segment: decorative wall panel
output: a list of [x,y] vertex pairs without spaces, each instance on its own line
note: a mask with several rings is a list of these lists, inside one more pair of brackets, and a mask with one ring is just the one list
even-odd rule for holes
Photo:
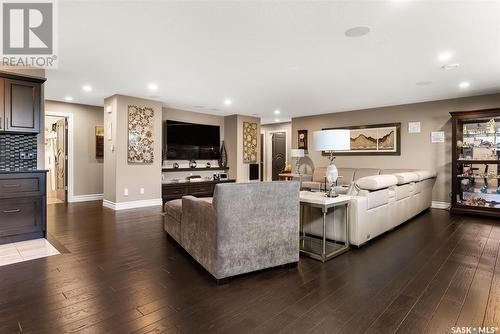
[[154,162],[154,138],[153,134],[154,130],[154,110],[149,107],[141,107],[130,105],[128,107],[128,163],[133,164],[150,164]]

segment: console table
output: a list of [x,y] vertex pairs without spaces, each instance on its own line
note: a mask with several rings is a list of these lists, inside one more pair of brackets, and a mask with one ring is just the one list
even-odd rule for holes
[[[324,262],[345,252],[350,250],[349,241],[348,207],[351,200],[351,196],[340,195],[334,198],[326,197],[325,193],[320,192],[300,191],[300,205],[320,208],[323,214],[323,233],[322,238],[316,238],[305,234],[303,230],[304,219],[301,214],[301,220],[300,229],[301,233],[300,240],[300,253],[318,260]],[[330,241],[326,239],[326,218],[327,214],[330,209],[335,210],[335,207],[344,206],[346,211],[344,225],[345,223],[346,240],[343,245],[337,242]],[[337,223],[335,220],[333,223]]]
[[186,182],[187,181],[179,182],[167,182],[162,184],[162,194],[163,204],[168,201],[181,198],[184,196],[191,195],[197,197],[212,197],[215,189],[215,185],[219,183],[231,183],[237,181],[233,179],[227,180],[214,180],[208,181]]

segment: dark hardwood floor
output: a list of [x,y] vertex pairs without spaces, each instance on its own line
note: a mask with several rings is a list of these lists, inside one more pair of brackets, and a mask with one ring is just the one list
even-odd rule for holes
[[361,248],[353,250],[324,264],[302,257],[297,269],[278,268],[240,277],[222,286],[216,286],[213,279],[172,241],[165,238],[159,209],[146,209],[117,212],[101,208],[99,201],[78,204],[49,206],[49,234],[70,253],[0,267],[0,333],[248,333],[450,333],[452,326],[483,326],[500,327],[500,263],[499,259],[500,227],[494,220],[462,216],[450,216],[446,210],[431,210]]

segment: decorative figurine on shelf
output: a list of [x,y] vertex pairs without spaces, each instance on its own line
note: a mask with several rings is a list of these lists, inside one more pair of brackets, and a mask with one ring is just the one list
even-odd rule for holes
[[189,166],[191,168],[196,168],[197,166],[197,164],[195,160],[193,158],[191,161],[190,159]]
[[211,168],[211,163],[209,162],[206,163],[206,168]]
[[227,159],[228,161],[227,153],[224,142],[223,140],[221,146],[220,150],[220,154],[218,162],[219,167],[223,167],[223,168],[227,167]]
[[175,162],[173,164],[173,168],[176,169],[180,168],[179,167],[179,163]]
[[487,193],[488,188],[486,187],[488,186],[484,185],[480,188],[481,193]]
[[500,185],[497,189],[496,193],[499,194],[500,194]]

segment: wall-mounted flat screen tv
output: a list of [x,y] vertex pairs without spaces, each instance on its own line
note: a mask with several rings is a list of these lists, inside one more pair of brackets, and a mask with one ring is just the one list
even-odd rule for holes
[[164,122],[163,134],[164,138],[164,158],[171,160],[189,160],[193,159],[206,160],[218,160],[220,152],[220,126],[197,124],[168,120]]

